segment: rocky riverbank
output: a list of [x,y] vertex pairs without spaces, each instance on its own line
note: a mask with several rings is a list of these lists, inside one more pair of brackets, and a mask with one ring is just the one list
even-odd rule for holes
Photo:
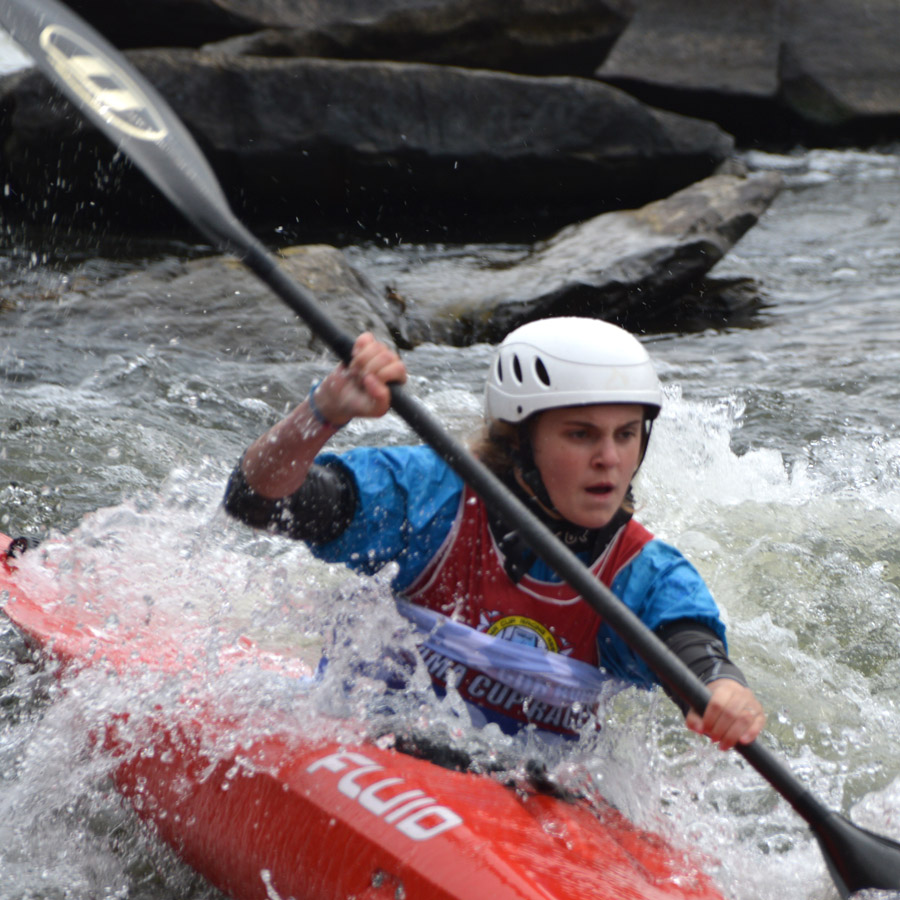
[[[341,329],[353,334],[368,330],[400,348],[409,349],[428,342],[459,346],[499,340],[508,330],[530,320],[555,315],[597,316],[644,333],[746,324],[763,302],[759,285],[748,280],[735,281],[710,278],[707,273],[757,220],[780,190],[780,175],[768,173],[753,175],[716,175],[637,210],[609,212],[566,227],[544,241],[511,247],[490,262],[468,254],[452,260],[441,256],[417,263],[399,283],[379,283],[350,264],[345,253],[332,245],[314,244],[281,248],[282,264],[290,276],[305,286]],[[167,302],[208,313],[207,328],[215,328],[223,298],[240,295],[245,306],[262,308],[270,298],[266,286],[232,258],[218,255],[191,260],[164,259],[161,263],[135,262],[130,272],[93,286],[82,275],[63,285],[65,294],[43,298],[72,304],[71,290],[89,291],[116,303],[118,298],[165,297]],[[316,343],[311,336],[297,341],[297,348]]]
[[[475,274],[464,295],[428,305],[427,322],[419,309],[384,327],[403,345],[434,338],[456,343],[494,337],[519,319],[566,310],[591,312],[643,326],[677,322],[678,294],[697,289],[705,274],[762,212],[778,190],[773,178],[747,178],[734,163],[735,146],[807,138],[814,140],[895,137],[900,119],[891,36],[900,33],[900,11],[890,0],[738,0],[726,7],[708,0],[502,0],[488,4],[465,0],[145,0],[127,11],[102,0],[72,0],[71,6],[120,47],[172,105],[207,154],[238,214],[273,244],[501,240],[533,245],[511,272]],[[54,92],[40,73],[27,70],[0,80],[0,178],[5,187],[3,214],[7,229],[21,223],[82,233],[110,228],[168,235],[184,224],[140,174]],[[726,219],[743,223],[708,240],[709,213],[725,193],[731,206]],[[695,309],[727,321],[734,308],[718,299]],[[748,309],[746,285],[738,307]],[[660,235],[671,245],[660,253]]]

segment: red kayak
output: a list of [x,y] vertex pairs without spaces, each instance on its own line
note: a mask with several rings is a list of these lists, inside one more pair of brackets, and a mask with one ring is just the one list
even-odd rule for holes
[[[238,900],[482,900],[722,900],[722,895],[689,856],[653,833],[638,829],[612,808],[565,801],[537,790],[508,787],[486,775],[458,772],[368,741],[309,737],[308,722],[286,716],[278,730],[244,744],[234,736],[249,733],[241,719],[210,688],[199,643],[176,627],[162,635],[160,625],[110,615],[114,599],[75,596],[62,590],[52,573],[7,557],[9,539],[0,535],[0,606],[26,637],[59,663],[66,679],[85,669],[102,667],[117,678],[149,669],[162,673],[190,672],[178,700],[133,715],[113,717],[94,737],[99,751],[113,754],[117,787],[137,811],[180,856],[216,886]],[[302,675],[299,663],[260,650],[249,640],[231,648],[220,666],[252,665]]]

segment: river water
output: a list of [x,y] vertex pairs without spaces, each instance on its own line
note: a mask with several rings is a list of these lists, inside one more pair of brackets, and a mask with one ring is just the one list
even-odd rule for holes
[[[679,545],[700,568],[723,607],[732,647],[771,715],[766,741],[827,802],[874,830],[900,838],[900,557],[894,540],[900,513],[900,152],[813,151],[783,156],[749,153],[750,165],[784,172],[787,188],[714,274],[751,276],[762,283],[769,302],[753,327],[647,337],[668,397],[638,484],[639,516],[658,535]],[[219,297],[198,299],[185,290],[148,293],[130,274],[205,251],[182,243],[133,249],[127,258],[57,245],[38,248],[18,238],[2,247],[0,323],[0,530],[42,536],[46,554],[90,573],[89,585],[120,586],[127,596],[245,628],[264,641],[288,641],[311,658],[335,628],[351,636],[345,663],[373,655],[398,625],[382,581],[367,585],[312,560],[302,547],[252,533],[225,519],[218,505],[228,472],[245,445],[330,367],[329,359],[308,349],[306,334],[275,301],[249,303],[224,280]],[[106,779],[109,763],[86,751],[87,726],[122,701],[110,685],[75,684],[65,695],[26,658],[14,632],[0,630],[0,900],[217,897],[217,893],[156,843],[119,804]],[[561,773],[575,766],[633,819],[701,852],[727,898],[836,898],[815,843],[794,815],[737,756],[717,752],[684,731],[666,698],[627,690],[605,711],[611,725],[569,760],[547,755]],[[461,438],[477,429],[488,346],[460,349],[426,346],[406,354],[414,390]],[[383,246],[347,247],[352,262],[377,282],[402,286],[433,266],[453,292],[453,259],[486,264],[510,248]],[[398,419],[353,424],[335,439],[338,446],[413,439]],[[438,709],[431,724],[476,753],[486,742]],[[372,685],[360,677],[358,703],[369,703]]]

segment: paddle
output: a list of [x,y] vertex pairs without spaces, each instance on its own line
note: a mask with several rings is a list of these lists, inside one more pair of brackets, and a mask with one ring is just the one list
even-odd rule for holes
[[[195,142],[168,105],[120,53],[57,0],[0,0],[0,22],[82,112],[143,170],[175,207],[219,248],[239,256],[344,362],[348,360],[354,343],[319,308],[313,296],[287,276],[270,253],[233,215],[217,180]],[[449,436],[428,410],[398,385],[392,385],[392,407],[426,443],[432,446],[509,526],[517,530],[532,549],[584,598],[648,664],[674,694],[698,711],[706,708],[710,691],[644,625],[483,466],[465,448]],[[820,844],[835,883],[843,898],[864,888],[900,890],[900,844],[860,828],[822,804],[764,747],[756,743],[736,748],[812,828]]]

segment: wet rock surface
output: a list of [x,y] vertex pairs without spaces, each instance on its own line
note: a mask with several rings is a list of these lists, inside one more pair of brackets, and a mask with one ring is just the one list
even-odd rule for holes
[[[185,122],[208,157],[239,215],[263,226],[295,227],[305,240],[339,225],[389,237],[442,239],[452,232],[492,236],[549,229],[532,223],[545,218],[555,225],[608,208],[639,205],[708,175],[733,152],[733,140],[714,124],[651,109],[619,90],[585,78],[539,77],[420,64],[226,56],[169,49],[132,52],[131,59]],[[34,71],[0,81],[0,175],[9,187],[7,211],[36,221],[59,215],[81,228],[110,216],[137,228],[166,219],[165,205],[141,176]]]
[[[718,324],[745,317],[761,302],[759,292],[745,282],[707,283],[704,277],[764,212],[781,189],[781,177],[774,172],[752,176],[717,175],[636,210],[610,212],[570,226],[500,265],[479,266],[468,257],[463,263],[446,260],[418,267],[393,288],[417,314],[408,325],[408,334],[427,340],[460,344],[499,340],[510,330],[527,321],[560,314],[599,317],[637,331],[664,331],[686,326],[686,322]],[[455,286],[450,297],[445,285]]]
[[[760,215],[779,189],[776,176],[742,176],[734,165],[736,147],[896,139],[900,117],[893,36],[900,33],[900,8],[890,0],[740,0],[724,6],[711,0],[502,0],[488,5],[470,0],[149,0],[125,14],[112,0],[74,0],[72,6],[119,46],[182,118],[209,159],[239,217],[274,247],[314,246],[296,274],[309,265],[319,274],[313,291],[347,309],[348,321],[407,346],[430,340],[462,344],[496,338],[522,320],[564,312],[604,316],[636,329],[692,328],[747,319],[762,301],[759,285],[709,280],[708,272]],[[193,235],[193,231],[122,154],[118,153],[33,70],[0,79],[0,177],[4,183],[3,223],[98,235],[111,228],[146,235]],[[364,241],[395,245],[410,243],[510,242],[521,249],[480,269],[471,259],[454,276],[459,292],[433,291],[429,262],[388,286],[353,271],[334,247]]]
[[826,145],[895,140],[900,133],[900,59],[895,51],[900,28],[900,5],[890,0],[738,0],[725,4],[710,0],[637,0],[633,19],[595,74],[601,79],[620,86],[649,103],[718,122],[744,143]]

